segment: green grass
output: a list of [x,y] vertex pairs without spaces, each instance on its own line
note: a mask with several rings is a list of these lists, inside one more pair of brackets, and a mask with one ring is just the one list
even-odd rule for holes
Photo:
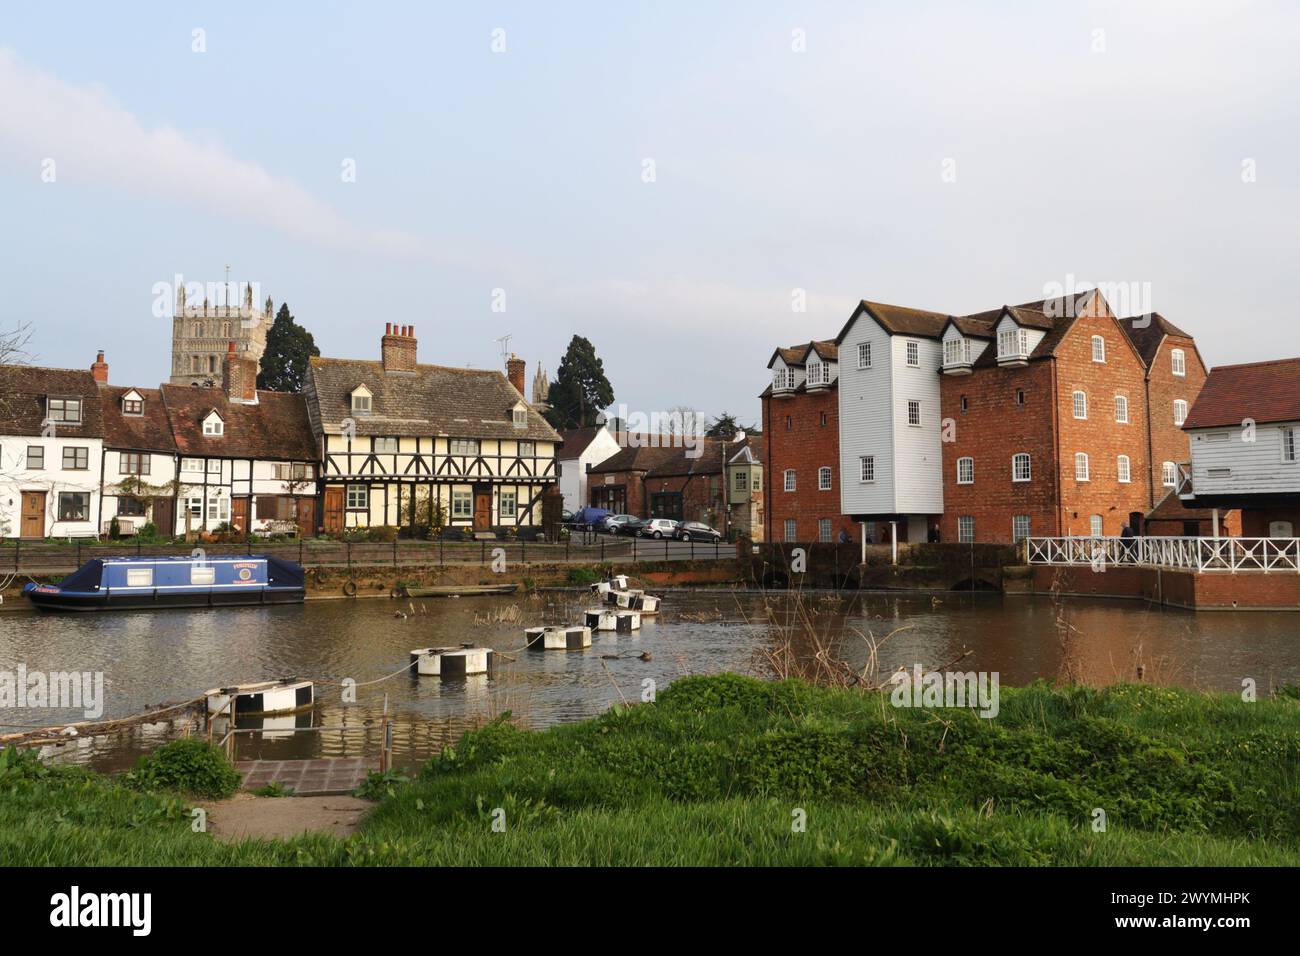
[[[225,846],[192,829],[187,800],[76,770],[47,770],[25,760],[0,765],[0,865],[190,864],[451,865],[499,864],[808,865],[1300,865],[1300,701],[1283,698],[1247,704],[1236,697],[1150,687],[1004,689],[998,718],[987,721],[968,711],[896,709],[881,695],[722,676],[678,680],[649,705],[613,709],[598,718],[541,732],[522,731],[502,719],[468,734],[407,783],[396,777],[373,781],[369,791],[382,798],[360,834],[345,842],[323,836]],[[1095,808],[1106,811],[1106,832],[1092,829]]]

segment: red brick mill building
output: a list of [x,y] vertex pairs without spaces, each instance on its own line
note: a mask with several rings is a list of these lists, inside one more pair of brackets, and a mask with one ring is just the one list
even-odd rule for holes
[[859,529],[849,517],[840,513],[839,456],[838,349],[834,342],[822,340],[776,350],[768,364],[774,380],[761,394],[763,443],[767,479],[764,495],[765,535],[768,541],[836,542],[842,530],[851,540],[858,540]]
[[[946,319],[936,312],[932,324],[900,332],[910,365],[931,346],[939,351],[937,417],[922,408],[918,423],[941,423],[942,509],[932,520],[941,541],[1007,543],[1028,536],[1119,535],[1126,524],[1138,535],[1212,534],[1211,512],[1188,508],[1174,493],[1180,467],[1190,459],[1189,442],[1182,426],[1206,379],[1206,367],[1191,336],[1157,314],[1118,319],[1100,292],[1092,291]],[[914,423],[900,414],[842,419],[840,377],[875,374],[861,359],[844,369],[835,342],[817,341],[775,351],[768,364],[773,380],[761,395],[768,477],[765,508],[769,541],[836,541],[842,530],[856,542],[865,528],[841,512],[840,483],[868,480],[841,461],[841,447],[857,447],[874,420],[893,421],[895,430]],[[899,402],[921,397],[920,384],[883,390],[875,401]],[[928,463],[876,460],[876,469],[930,469]],[[881,440],[887,456],[909,454],[907,443]],[[869,540],[886,543],[889,527],[865,525]],[[1239,516],[1222,514],[1220,532],[1235,533]]]

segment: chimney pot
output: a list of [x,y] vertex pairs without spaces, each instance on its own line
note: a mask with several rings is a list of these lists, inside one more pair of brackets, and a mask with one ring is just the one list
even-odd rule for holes
[[385,334],[387,335],[392,334],[392,323],[387,321],[386,325],[386,329]]

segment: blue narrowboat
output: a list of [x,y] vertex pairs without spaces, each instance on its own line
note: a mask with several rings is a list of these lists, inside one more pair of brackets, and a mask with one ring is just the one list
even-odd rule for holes
[[250,556],[170,557],[108,557],[91,560],[57,585],[28,583],[22,590],[35,607],[49,611],[83,611],[119,609],[202,607],[293,603],[305,600],[304,572],[298,564],[275,557],[254,555]]

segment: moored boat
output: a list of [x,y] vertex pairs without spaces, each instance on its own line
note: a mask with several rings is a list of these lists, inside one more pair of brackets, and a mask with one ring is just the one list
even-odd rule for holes
[[35,607],[48,611],[87,611],[113,609],[169,608],[295,603],[305,600],[304,570],[295,563],[272,556],[124,556],[93,559],[58,584],[27,583],[22,591]]

